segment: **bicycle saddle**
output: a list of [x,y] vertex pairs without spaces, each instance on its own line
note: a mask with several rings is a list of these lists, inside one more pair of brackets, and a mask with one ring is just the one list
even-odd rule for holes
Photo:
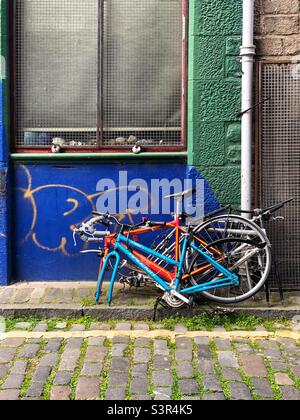
[[181,200],[188,197],[192,196],[196,191],[196,190],[194,187],[193,189],[189,189],[178,193],[165,196],[164,197],[165,199],[172,198],[175,200]]

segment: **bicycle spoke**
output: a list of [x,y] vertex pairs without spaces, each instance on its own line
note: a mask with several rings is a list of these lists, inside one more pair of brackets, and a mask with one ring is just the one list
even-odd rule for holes
[[[251,296],[262,287],[266,279],[270,269],[270,251],[268,247],[258,248],[256,244],[261,243],[267,243],[264,234],[251,222],[238,216],[231,215],[229,216],[219,216],[205,223],[197,229],[198,235],[202,238],[211,239],[206,248],[207,250],[217,249],[223,256],[222,264],[239,277],[239,286],[227,286],[220,288],[214,288],[203,293],[204,296],[219,302],[230,303],[241,301]],[[191,278],[192,284],[197,284],[208,283],[219,276],[219,271],[211,268]],[[224,240],[224,243],[215,243],[219,239]],[[201,265],[205,267],[204,260]],[[212,253],[215,257],[216,252]],[[190,273],[194,272],[191,268]]]

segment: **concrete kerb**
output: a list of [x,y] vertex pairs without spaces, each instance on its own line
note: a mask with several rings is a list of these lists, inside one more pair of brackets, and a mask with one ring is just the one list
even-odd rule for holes
[[[0,308],[0,316],[7,318],[20,318],[24,317],[47,318],[80,318],[86,316],[102,321],[117,320],[144,321],[152,320],[153,316],[153,307],[119,307],[115,306],[109,307],[100,306],[86,307],[79,305],[13,305],[3,304]],[[209,313],[230,314],[245,314],[259,317],[263,319],[270,319],[283,318],[289,320],[296,316],[300,315],[300,306],[286,307],[273,307],[269,308],[261,307],[252,308],[234,307],[214,307],[199,306],[194,308],[189,308],[178,311],[159,309],[157,313],[157,320],[173,316],[179,316],[190,317],[199,315],[205,312]]]
[[116,337],[145,338],[149,338],[151,339],[159,337],[174,341],[178,338],[182,337],[187,338],[206,337],[211,339],[215,339],[219,338],[224,339],[244,339],[246,338],[255,341],[265,339],[272,339],[285,338],[297,340],[300,340],[300,331],[293,331],[285,330],[273,332],[249,331],[196,331],[183,333],[167,330],[155,330],[151,331],[137,330],[129,330],[125,331],[113,330],[93,330],[89,331],[62,331],[40,332],[16,331],[11,331],[6,334],[5,338],[43,339],[47,340],[55,338],[69,339],[74,338],[105,337],[109,339]]
[[83,307],[80,305],[18,305],[14,305],[2,304],[0,308],[0,316],[7,318],[21,318],[25,317],[46,318],[80,318],[84,316]]

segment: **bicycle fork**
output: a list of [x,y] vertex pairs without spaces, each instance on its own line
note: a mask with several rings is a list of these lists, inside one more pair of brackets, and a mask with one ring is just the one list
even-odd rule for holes
[[[173,263],[177,266],[178,270],[177,275],[175,282],[174,287],[170,287],[170,285],[165,283],[161,278],[148,267],[144,264],[133,254],[120,243],[120,238],[118,238],[115,246],[115,250],[107,255],[103,262],[103,264],[99,275],[96,296],[96,301],[98,304],[101,294],[101,290],[108,264],[111,258],[115,258],[115,263],[111,277],[108,295],[108,301],[109,305],[111,305],[113,294],[113,290],[121,260],[120,252],[124,253],[127,257],[130,252],[130,259],[156,282],[157,286],[163,290],[163,291],[175,296],[182,301],[187,304],[190,302],[188,298],[182,295],[178,290],[179,285],[183,266],[184,253],[183,251],[180,263],[173,261]],[[187,239],[182,250],[185,251],[187,246]]]
[[107,268],[109,262],[111,258],[115,258],[115,263],[113,271],[110,282],[109,290],[108,295],[108,304],[111,305],[112,300],[113,290],[117,275],[119,266],[120,265],[121,257],[118,252],[114,251],[107,255],[103,262],[102,268],[99,275],[96,296],[96,302],[99,303],[99,298],[100,300],[102,286]]

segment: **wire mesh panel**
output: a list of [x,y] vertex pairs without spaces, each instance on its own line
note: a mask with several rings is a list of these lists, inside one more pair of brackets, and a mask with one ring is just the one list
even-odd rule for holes
[[285,221],[270,223],[269,230],[273,246],[273,254],[277,262],[280,274],[283,280],[284,287],[288,289],[300,289],[300,223],[299,219],[300,205],[300,82],[300,71],[299,64],[262,64],[262,92],[263,98],[270,98],[263,106],[262,113],[262,189],[263,205],[268,205],[282,201],[291,197],[295,197],[295,201],[282,210],[281,215],[285,217]]
[[182,19],[182,0],[106,0],[105,5],[104,22],[104,66],[105,106],[104,123],[107,131],[118,130],[117,138],[112,131],[106,138],[106,142],[114,144],[116,137],[122,144],[122,137],[128,140],[130,134],[144,142],[156,145],[172,145],[180,143],[181,109],[181,93]]
[[138,141],[146,146],[173,146],[181,144],[182,74],[182,12],[183,0],[63,0],[15,0],[15,87],[17,131],[16,146],[49,146],[55,138],[59,138],[66,147],[89,146],[127,146]]
[[97,20],[98,0],[85,0],[84,2],[76,0],[17,0],[15,13],[16,19],[16,105],[18,136],[16,145],[37,145],[50,144],[53,137],[61,137],[68,143],[74,145],[81,141],[93,143],[96,137],[97,108],[96,104],[97,68]]

